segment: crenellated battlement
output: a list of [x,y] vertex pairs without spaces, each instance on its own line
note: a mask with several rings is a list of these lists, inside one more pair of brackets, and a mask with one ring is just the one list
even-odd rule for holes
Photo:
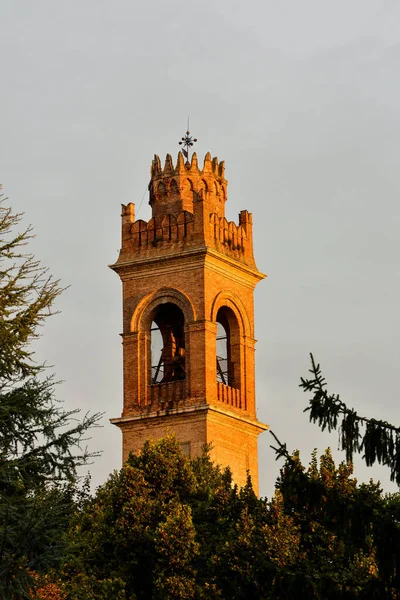
[[197,155],[194,151],[191,161],[184,161],[183,153],[179,151],[176,166],[174,168],[172,156],[167,153],[164,168],[161,167],[161,162],[159,156],[155,154],[151,167],[151,178],[166,177],[176,175],[180,175],[184,169],[192,173],[197,172],[197,174],[201,175],[210,171],[210,164],[212,172],[223,180],[224,178],[225,165],[224,161],[219,162],[217,156],[211,159],[211,155],[208,151],[204,159],[203,170],[199,170]]
[[181,151],[174,166],[172,158],[168,153],[163,168],[158,155],[154,157],[151,167],[151,180],[149,184],[150,197],[149,202],[152,208],[152,217],[149,221],[135,220],[135,211],[134,204],[122,205],[122,245],[119,261],[123,261],[159,255],[165,253],[169,254],[191,248],[209,247],[251,267],[255,267],[252,240],[252,215],[245,210],[241,211],[238,222],[226,221],[224,207],[227,197],[227,181],[224,176],[225,170],[224,162],[210,156],[210,152],[206,154],[202,169],[199,168],[195,152],[190,162],[185,162]]
[[[218,251],[253,267],[254,263],[252,248],[252,216],[246,211],[242,211],[239,215],[239,222],[229,221],[215,213],[209,213],[204,232],[199,231],[196,215],[187,211],[182,211],[177,214],[168,214],[158,218],[154,217],[147,222],[143,220],[123,223],[123,241],[119,260],[126,260],[141,255],[142,257],[166,251],[178,251],[189,247],[210,246]],[[124,218],[132,216],[134,212],[133,204],[122,207]]]
[[224,176],[225,169],[224,161],[219,162],[217,157],[211,158],[210,152],[206,154],[202,170],[199,168],[196,153],[193,153],[191,161],[184,162],[183,154],[179,152],[175,167],[170,154],[167,154],[163,169],[159,157],[155,155],[151,167],[151,179],[149,185],[150,198],[149,203],[152,208],[152,217],[161,217],[167,214],[177,214],[183,210],[193,212],[193,204],[200,200],[206,201],[210,206],[210,212],[214,212],[224,217],[224,206],[227,196],[227,182]]

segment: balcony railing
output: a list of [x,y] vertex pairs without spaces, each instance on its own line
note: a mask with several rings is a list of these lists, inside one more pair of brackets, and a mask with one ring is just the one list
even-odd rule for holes
[[168,407],[176,406],[178,402],[184,400],[185,394],[185,380],[178,380],[164,383],[153,384],[149,387],[150,397],[150,401],[152,406],[152,410],[164,409]]
[[223,384],[224,383],[217,382],[217,397],[219,401],[227,405],[232,407],[241,409],[242,408],[241,394],[239,389],[228,386]]

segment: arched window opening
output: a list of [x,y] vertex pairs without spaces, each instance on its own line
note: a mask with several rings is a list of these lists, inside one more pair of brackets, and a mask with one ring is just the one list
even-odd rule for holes
[[152,385],[185,379],[186,374],[185,369],[184,317],[182,311],[175,305],[171,303],[166,303],[160,305],[155,309],[151,326],[151,383]]
[[217,333],[216,348],[217,358],[216,356],[217,381],[231,387],[236,387],[235,383],[235,366],[232,357],[231,330],[228,317],[226,313],[225,306],[218,311],[217,318]]

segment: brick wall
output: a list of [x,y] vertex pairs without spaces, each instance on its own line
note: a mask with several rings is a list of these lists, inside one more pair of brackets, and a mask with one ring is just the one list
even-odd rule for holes
[[[158,156],[153,160],[149,190],[152,218],[149,222],[135,221],[134,205],[122,206],[122,245],[118,261],[110,267],[118,273],[122,281],[123,307],[123,350],[124,398],[122,416],[111,421],[122,429],[124,461],[130,451],[138,452],[146,439],[163,437],[167,430],[173,431],[193,456],[199,454],[205,443],[213,443],[212,457],[218,464],[231,466],[235,482],[242,486],[246,481],[246,471],[250,471],[256,488],[258,481],[257,436],[268,427],[257,421],[255,407],[254,350],[254,287],[265,276],[257,270],[253,255],[251,215],[246,211],[240,212],[238,224],[228,223],[223,213],[227,195],[227,182],[224,176],[224,164],[208,154],[200,171],[195,153],[191,162],[184,163],[181,152],[175,167],[169,154],[162,169]],[[177,306],[184,321],[184,347],[180,349],[184,362],[186,377],[182,380],[151,384],[151,325],[161,307]],[[216,350],[217,314],[219,310],[226,312],[230,333],[230,351],[233,358],[235,375],[232,387],[216,382]]]

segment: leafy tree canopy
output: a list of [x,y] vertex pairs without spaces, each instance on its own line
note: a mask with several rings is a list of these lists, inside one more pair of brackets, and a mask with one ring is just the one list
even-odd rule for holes
[[[120,599],[254,599],[316,599],[395,598],[397,566],[393,562],[393,552],[386,552],[386,566],[380,553],[382,528],[380,522],[383,518],[388,532],[396,538],[396,524],[378,486],[372,483],[359,486],[353,476],[351,466],[343,464],[336,468],[329,450],[318,461],[315,453],[307,470],[302,466],[298,453],[288,456],[278,481],[276,494],[270,502],[255,496],[250,482],[241,490],[234,485],[229,470],[222,471],[211,463],[207,454],[192,460],[185,455],[173,436],[157,442],[146,443],[140,455],[131,455],[125,466],[107,481],[77,514],[70,530],[71,551],[59,584],[69,600],[103,599],[113,596]],[[392,498],[392,515],[400,506],[397,498]]]

